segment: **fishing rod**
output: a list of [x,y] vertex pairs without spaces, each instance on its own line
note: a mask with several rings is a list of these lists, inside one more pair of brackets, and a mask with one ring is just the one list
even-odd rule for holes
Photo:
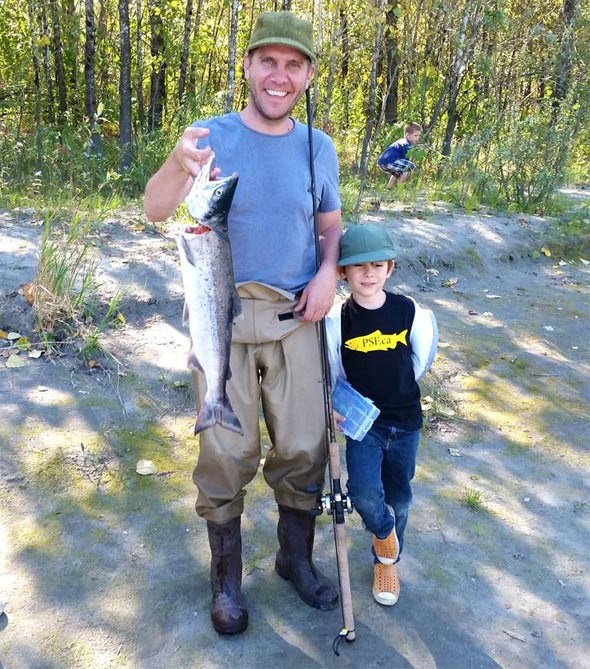
[[[325,318],[318,322],[321,357],[321,366],[323,381],[324,405],[326,421],[326,449],[328,458],[329,492],[321,496],[321,509],[332,517],[342,613],[343,626],[333,643],[334,654],[339,655],[338,648],[342,639],[351,644],[355,639],[354,620],[345,530],[345,512],[352,513],[352,501],[341,489],[340,449],[336,441],[332,400],[332,388],[327,343]],[[320,229],[316,198],[316,190],[313,145],[313,134],[310,91],[306,88],[306,106],[311,184],[315,246],[316,271],[320,266],[321,259],[320,240]]]

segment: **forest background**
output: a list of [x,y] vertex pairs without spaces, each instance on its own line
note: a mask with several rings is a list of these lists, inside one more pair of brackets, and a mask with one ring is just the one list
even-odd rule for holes
[[[365,187],[383,180],[374,163],[378,152],[402,135],[404,122],[414,120],[424,125],[423,143],[413,153],[419,168],[413,188],[426,184],[440,196],[468,207],[481,203],[530,211],[546,211],[557,188],[565,182],[587,182],[590,176],[590,5],[576,0],[414,0],[322,0],[270,2],[244,0],[0,0],[0,205],[69,198],[79,202],[98,196],[112,203],[140,195],[149,176],[157,169],[185,127],[196,119],[243,107],[248,95],[240,63],[254,22],[260,11],[288,9],[313,20],[319,64],[312,95],[315,124],[334,137],[341,162],[345,210]],[[305,121],[303,105],[295,113]]]

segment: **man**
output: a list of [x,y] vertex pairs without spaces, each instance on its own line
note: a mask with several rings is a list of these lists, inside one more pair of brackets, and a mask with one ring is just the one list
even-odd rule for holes
[[[220,634],[237,634],[247,629],[248,615],[241,589],[242,565],[240,524],[246,485],[255,477],[260,461],[259,407],[261,403],[272,445],[264,460],[263,475],[274,492],[279,514],[277,531],[279,543],[274,570],[283,578],[292,582],[301,599],[318,610],[337,606],[338,591],[311,561],[316,517],[309,512],[316,507],[325,472],[325,422],[318,333],[315,325],[330,309],[335,294],[341,221],[337,156],[332,142],[325,134],[315,129],[313,141],[322,264],[316,272],[313,214],[307,128],[289,115],[310,84],[315,66],[311,24],[286,11],[263,13],[256,22],[243,63],[250,90],[248,104],[241,112],[208,119],[187,129],[159,171],[147,182],[144,207],[150,220],[163,220],[173,213],[213,150],[217,166],[210,176],[237,171],[240,176],[228,222],[235,277],[245,317],[233,324],[230,363],[232,377],[227,386],[228,396],[244,430],[244,437],[216,426],[201,433],[199,458],[193,476],[198,489],[196,513],[206,519],[211,550],[212,624]],[[193,384],[198,401],[206,390],[204,375],[193,372]],[[278,315],[295,311],[296,318],[279,320]]]
[[409,150],[419,142],[423,128],[417,123],[411,122],[404,127],[404,137],[398,140],[386,148],[380,156],[377,161],[378,166],[391,176],[386,187],[391,188],[400,183],[403,183],[408,180],[415,168],[415,164],[407,158]]

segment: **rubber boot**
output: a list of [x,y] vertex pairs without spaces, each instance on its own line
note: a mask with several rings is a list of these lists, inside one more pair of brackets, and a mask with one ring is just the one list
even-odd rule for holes
[[335,608],[338,603],[338,593],[331,581],[318,570],[313,563],[312,559],[315,531],[315,517],[309,512],[279,505],[279,517],[277,532],[280,547],[276,554],[275,569],[278,575],[284,579],[292,582],[301,599],[309,605],[317,609],[326,610]]
[[211,618],[214,629],[220,634],[237,634],[243,632],[248,626],[248,614],[243,596],[241,592],[242,571],[241,538],[240,528],[241,524],[241,517],[236,517],[225,523],[219,524],[207,520],[208,535],[211,552],[211,578],[212,600]]

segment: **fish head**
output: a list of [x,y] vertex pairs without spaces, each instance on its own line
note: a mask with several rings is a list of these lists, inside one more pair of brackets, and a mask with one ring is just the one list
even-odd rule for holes
[[192,217],[198,220],[201,224],[218,231],[223,232],[227,231],[227,217],[233,200],[239,177],[237,173],[221,179],[209,180],[209,176],[214,158],[213,153],[195,179],[191,189],[185,199],[187,207]]

